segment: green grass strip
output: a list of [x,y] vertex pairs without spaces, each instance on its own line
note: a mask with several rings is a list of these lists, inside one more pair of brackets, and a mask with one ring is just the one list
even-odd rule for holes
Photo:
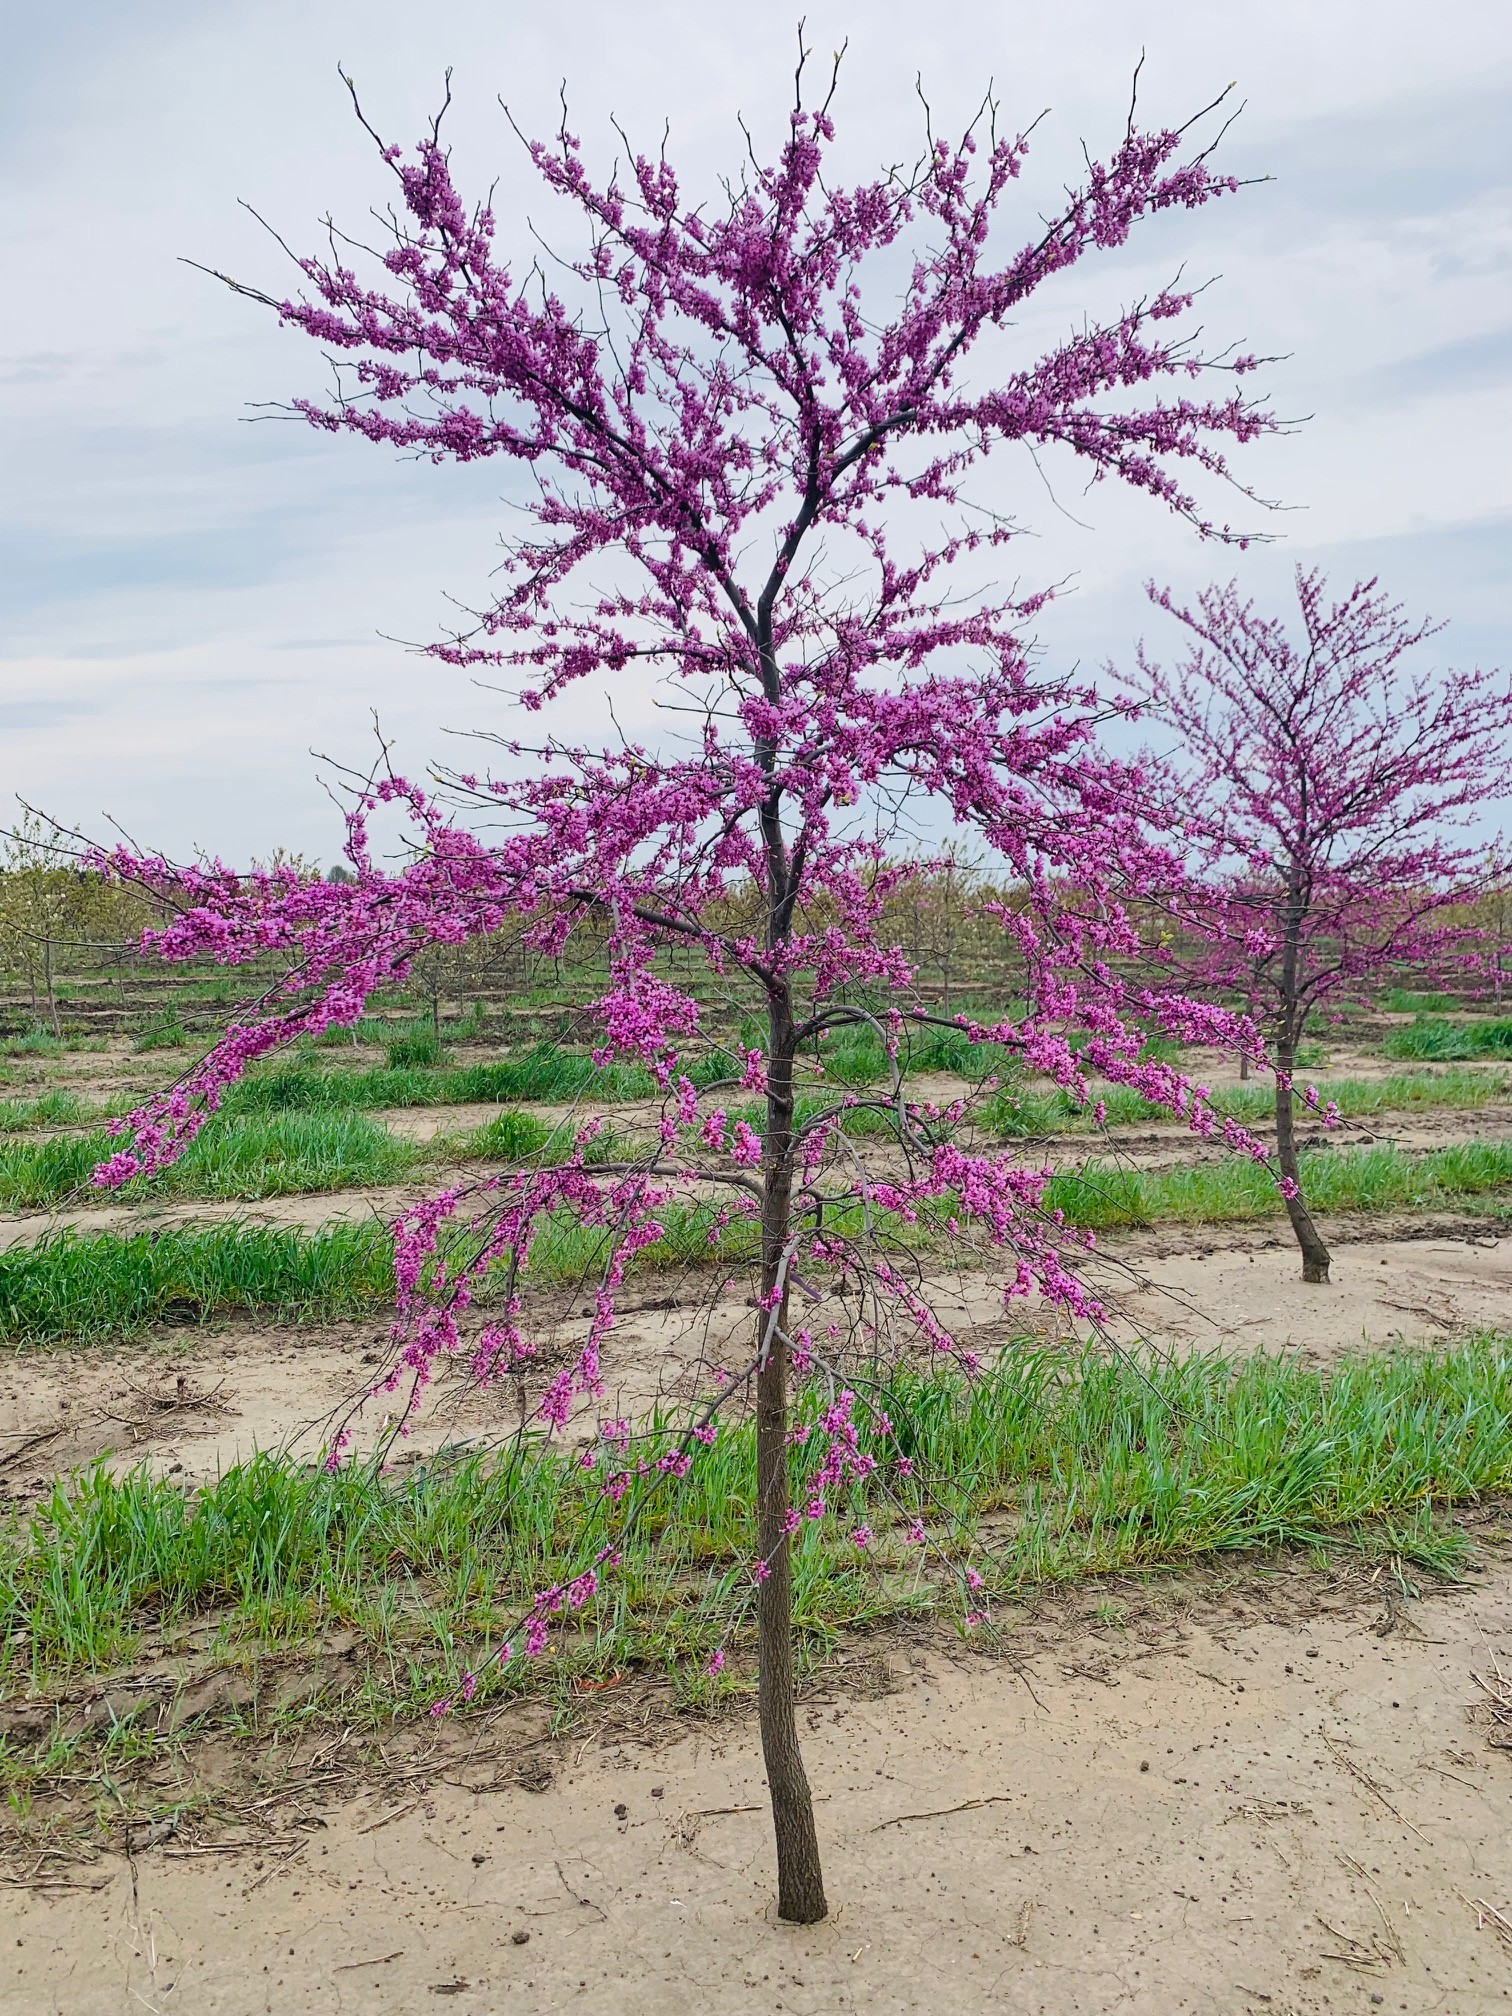
[[[362,1114],[344,1110],[217,1116],[177,1162],[151,1178],[132,1181],[114,1195],[126,1202],[179,1199],[256,1200],[393,1184],[446,1164],[539,1162],[549,1165],[565,1161],[574,1147],[577,1129],[566,1123],[551,1125],[526,1109],[507,1107],[478,1129],[440,1134],[424,1144],[407,1141]],[[92,1172],[116,1145],[107,1134],[92,1132],[0,1145],[0,1203],[13,1209],[47,1208],[80,1191],[101,1201],[88,1187]],[[615,1159],[628,1151],[625,1139],[606,1129],[588,1146],[589,1164]]]
[[226,1101],[229,1112],[250,1113],[420,1107],[478,1103],[541,1102],[567,1103],[591,1091],[595,1099],[609,1103],[651,1096],[656,1088],[651,1074],[639,1066],[609,1065],[601,1069],[586,1055],[544,1045],[522,1054],[472,1065],[388,1067],[365,1070],[331,1070],[297,1064],[254,1075],[237,1085]]
[[96,1340],[127,1335],[166,1318],[195,1320],[252,1310],[282,1318],[336,1319],[393,1302],[392,1244],[384,1227],[366,1220],[355,1224],[334,1223],[318,1232],[232,1223],[120,1235],[59,1232],[32,1244],[0,1248],[0,1340],[17,1345]]
[[1487,1017],[1461,1023],[1430,1016],[1420,1016],[1412,1025],[1390,1029],[1384,1045],[1386,1055],[1393,1058],[1444,1061],[1467,1061],[1479,1058],[1512,1058],[1512,1017]]
[[[0,1342],[90,1341],[139,1329],[168,1313],[200,1319],[259,1308],[277,1316],[334,1317],[371,1307],[391,1294],[387,1232],[378,1224],[332,1225],[317,1233],[231,1224],[135,1234],[62,1234],[0,1250]],[[1168,1224],[1231,1224],[1281,1215],[1283,1203],[1266,1169],[1238,1157],[1190,1168],[1141,1172],[1095,1165],[1051,1179],[1044,1203],[1075,1225],[1103,1231]],[[1470,1142],[1415,1157],[1389,1147],[1315,1151],[1303,1159],[1308,1202],[1319,1212],[1441,1209],[1512,1188],[1512,1143]],[[720,1228],[716,1203],[667,1205],[658,1214],[663,1236],[636,1255],[631,1272],[642,1275],[754,1259],[759,1241],[753,1220],[742,1216]],[[541,1225],[527,1277],[546,1285],[592,1277],[604,1259],[606,1233],[559,1215]],[[872,1212],[872,1227],[880,1243],[920,1249],[933,1241],[929,1212],[910,1228],[883,1211]],[[825,1222],[836,1235],[861,1238],[866,1226],[859,1205],[831,1208]],[[526,1116],[508,1116],[522,1131],[507,1146],[511,1157],[538,1152]],[[941,1199],[935,1216],[954,1207]]]
[[[1439,1073],[1394,1073],[1379,1079],[1312,1080],[1323,1100],[1335,1100],[1343,1118],[1365,1118],[1392,1111],[1477,1108],[1507,1095],[1507,1073],[1451,1070]],[[1011,1083],[999,1089],[985,1106],[984,1125],[1004,1139],[1091,1127],[1092,1107],[1078,1104],[1068,1092]],[[1275,1091],[1268,1082],[1222,1088],[1211,1100],[1217,1113],[1256,1127],[1273,1120]],[[1098,1086],[1108,1125],[1173,1124],[1170,1110],[1145,1100],[1128,1087]]]
[[[1148,1569],[1222,1552],[1344,1539],[1447,1567],[1459,1544],[1434,1521],[1436,1510],[1512,1486],[1512,1356],[1506,1338],[1483,1337],[1445,1352],[1352,1357],[1325,1373],[1284,1356],[1125,1359],[1019,1344],[969,1387],[953,1377],[896,1376],[877,1397],[898,1426],[897,1446],[864,1439],[883,1464],[876,1477],[850,1486],[836,1518],[804,1527],[796,1544],[795,1616],[810,1646],[849,1626],[959,1602],[959,1586],[903,1541],[903,1526],[920,1516],[955,1562],[974,1565],[998,1598],[1085,1575]],[[264,1454],[195,1492],[140,1470],[116,1478],[101,1468],[57,1486],[39,1507],[0,1528],[0,1684],[41,1686],[132,1658],[147,1627],[158,1641],[207,1611],[218,1611],[227,1655],[310,1639],[336,1622],[355,1629],[391,1697],[410,1685],[418,1706],[533,1591],[612,1542],[624,1556],[559,1658],[597,1670],[703,1659],[742,1602],[753,1544],[754,1436],[749,1419],[720,1429],[681,1486],[657,1489],[636,1515],[607,1503],[568,1451],[536,1442],[503,1458],[434,1463],[398,1481],[364,1468],[331,1473]],[[825,1440],[815,1421],[829,1395],[809,1389],[798,1405],[808,1429],[790,1453],[795,1483],[819,1461]],[[551,1685],[551,1666],[520,1661],[489,1678],[491,1687]],[[863,1555],[845,1537],[864,1518],[878,1538]],[[673,1438],[659,1430],[637,1452],[654,1458]],[[902,1451],[915,1474],[900,1478],[889,1459]]]
[[64,1127],[90,1123],[108,1115],[92,1103],[84,1102],[70,1089],[55,1089],[31,1099],[0,1099],[0,1133],[20,1132],[45,1127]]
[[[122,1200],[194,1198],[251,1200],[393,1183],[412,1175],[428,1159],[420,1146],[401,1140],[364,1115],[349,1112],[301,1113],[229,1116],[213,1120],[176,1163],[152,1178],[131,1183],[116,1195]],[[119,1146],[108,1134],[59,1134],[40,1141],[12,1141],[0,1146],[0,1209],[45,1209],[88,1187],[92,1171]]]
[[[254,1310],[278,1319],[334,1320],[393,1303],[391,1237],[383,1222],[365,1220],[351,1224],[334,1221],[318,1231],[237,1223],[190,1225],[133,1233],[58,1231],[35,1242],[0,1248],[0,1343],[23,1347],[60,1343],[88,1343],[132,1335],[161,1320],[198,1321]],[[666,1206],[659,1214],[664,1236],[636,1256],[631,1271],[640,1274],[754,1258],[759,1242],[754,1225],[743,1219],[725,1228],[715,1241],[715,1205]],[[606,1234],[559,1215],[543,1222],[528,1267],[528,1278],[543,1283],[569,1282],[594,1272],[604,1256]],[[848,1228],[861,1230],[858,1214]]]
[[[1091,1166],[1081,1173],[1056,1176],[1046,1188],[1045,1208],[1063,1210],[1071,1223],[1094,1229],[1126,1228],[1160,1223],[1215,1224],[1276,1216],[1285,1208],[1269,1170],[1238,1156],[1193,1167],[1153,1171]],[[1425,1154],[1409,1155],[1389,1146],[1313,1151],[1302,1159],[1302,1184],[1308,1204],[1316,1212],[1370,1212],[1440,1208],[1512,1187],[1512,1142],[1473,1141]]]
[[1388,1013],[1436,1013],[1456,1010],[1459,1005],[1454,999],[1441,992],[1424,992],[1395,987],[1386,990],[1378,1005]]
[[[254,1074],[239,1084],[227,1098],[228,1110],[239,1112],[395,1108],[493,1102],[567,1103],[586,1097],[609,1104],[653,1097],[658,1089],[651,1073],[640,1065],[615,1063],[599,1067],[588,1054],[544,1043],[518,1054],[469,1065],[394,1065],[402,1044],[389,1043],[390,1067],[357,1070],[325,1069],[301,1062]],[[905,1032],[904,1062],[909,1071],[949,1071],[968,1078],[984,1077],[994,1061],[989,1046],[972,1045],[958,1029],[912,1029]],[[873,1029],[864,1026],[823,1047],[826,1078],[839,1089],[874,1085],[888,1078],[887,1056]],[[707,1085],[735,1074],[730,1056],[716,1051],[696,1058],[684,1067],[695,1084]],[[410,1041],[420,1053],[435,1040],[423,1031]],[[763,1046],[766,1038],[755,1024],[741,1036]]]

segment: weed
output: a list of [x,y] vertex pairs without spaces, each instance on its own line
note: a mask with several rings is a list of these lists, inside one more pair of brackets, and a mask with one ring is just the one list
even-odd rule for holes
[[445,1053],[439,1036],[429,1029],[422,1029],[393,1038],[386,1044],[386,1061],[390,1070],[431,1069],[441,1064]]
[[137,1036],[134,1047],[139,1052],[152,1052],[160,1049],[189,1047],[195,1040],[182,1022],[178,1005],[173,1004],[152,1020]]
[[[191,1144],[180,1160],[154,1177],[130,1183],[118,1194],[128,1202],[144,1196],[255,1199],[392,1183],[411,1175],[424,1159],[421,1151],[359,1113],[296,1113],[218,1117]],[[10,1209],[43,1209],[88,1188],[92,1172],[119,1144],[108,1134],[58,1135],[38,1142],[12,1142],[0,1147],[0,1205]]]

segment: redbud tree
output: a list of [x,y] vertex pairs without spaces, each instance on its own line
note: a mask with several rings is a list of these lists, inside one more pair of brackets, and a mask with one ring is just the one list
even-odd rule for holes
[[1469,952],[1480,936],[1464,914],[1500,872],[1464,830],[1508,784],[1512,697],[1501,675],[1479,671],[1443,676],[1412,661],[1440,626],[1407,620],[1370,579],[1332,602],[1322,573],[1297,568],[1295,628],[1241,598],[1236,584],[1212,588],[1187,607],[1152,586],[1149,593],[1189,634],[1185,656],[1168,671],[1140,652],[1139,691],[1175,733],[1166,792],[1170,821],[1190,844],[1207,889],[1186,913],[1196,932],[1185,961],[1184,983],[1194,991],[1229,993],[1256,1015],[1275,1067],[1277,1149],[1283,1192],[1308,1283],[1326,1283],[1331,1259],[1308,1210],[1296,1144],[1293,1076],[1299,1047],[1311,1020],[1407,968],[1439,969]]
[[[1187,326],[1191,292],[1166,288],[1033,354],[1013,356],[1011,331],[1036,293],[1164,211],[1195,211],[1233,190],[1184,130],[1127,131],[1023,240],[1008,223],[1027,141],[998,134],[991,102],[956,143],[931,136],[916,166],[850,186],[831,172],[831,101],[805,102],[802,64],[782,144],[707,201],[690,199],[666,155],[634,155],[597,180],[567,129],[527,150],[544,189],[578,221],[579,245],[516,268],[498,246],[492,207],[464,199],[436,126],[411,155],[377,140],[397,195],[380,248],[303,258],[291,299],[240,286],[338,362],[335,395],[295,404],[312,426],[446,462],[499,458],[523,478],[493,600],[433,650],[444,663],[516,677],[525,712],[650,678],[670,711],[655,746],[542,736],[504,741],[496,775],[460,774],[429,792],[385,773],[351,809],[346,883],[113,855],[114,871],[174,893],[179,918],[154,941],[167,958],[285,956],[288,976],[173,1089],[132,1116],[102,1183],[152,1171],[179,1154],[248,1063],[301,1036],[351,1021],[423,951],[521,923],[548,955],[589,931],[607,959],[597,1054],[642,1059],[663,1091],[653,1141],[622,1153],[585,1117],[569,1154],[468,1179],[405,1215],[395,1228],[399,1303],[382,1387],[416,1399],[439,1355],[465,1350],[480,1381],[521,1365],[536,1347],[527,1279],[541,1230],[564,1221],[599,1235],[598,1283],[571,1361],[544,1389],[538,1419],[555,1430],[598,1398],[625,1274],[681,1207],[707,1213],[711,1258],[749,1250],[754,1319],[745,1363],[656,1467],[673,1489],[730,1396],[753,1398],[758,1428],[753,1556],[760,1726],[776,1835],[780,1915],[814,1922],[827,1908],[794,1707],[792,1545],[880,1462],[858,1435],[867,1367],[890,1338],[973,1364],[932,1305],[922,1251],[961,1228],[1006,1257],[1004,1290],[1097,1315],[1042,1195],[1048,1174],[972,1141],[963,1106],[932,1107],[907,1096],[908,1046],[929,1015],[886,911],[908,871],[891,845],[904,802],[991,850],[1017,894],[996,909],[1026,979],[1027,1015],[955,1021],[1005,1062],[1086,1091],[1093,1076],[1131,1085],[1244,1150],[1262,1152],[1170,1066],[1143,1058],[1135,1015],[1184,1039],[1221,1040],[1233,1019],[1165,992],[1132,996],[1118,975],[1138,945],[1124,905],[1168,872],[1138,825],[1139,776],[1098,752],[1096,694],[1034,675],[1023,636],[1040,600],[1003,592],[991,573],[1013,527],[967,494],[991,456],[1034,453],[1135,490],[1219,538],[1197,491],[1231,481],[1224,454],[1272,424],[1237,384],[1253,359],[1205,357]],[[614,1574],[607,1548],[538,1598],[498,1657],[530,1656]],[[886,1093],[827,1092],[817,1066],[835,1033],[866,1023],[892,1061]],[[807,1372],[831,1381],[824,1462],[792,1492],[790,1383]],[[760,1015],[761,1042],[711,1044],[688,958]],[[641,1484],[628,1423],[606,1422],[590,1458],[611,1497]],[[396,802],[413,818],[414,853],[395,871],[374,859],[370,814]],[[831,1323],[825,1282],[867,1286]],[[505,1290],[485,1311],[472,1307],[485,1276]]]

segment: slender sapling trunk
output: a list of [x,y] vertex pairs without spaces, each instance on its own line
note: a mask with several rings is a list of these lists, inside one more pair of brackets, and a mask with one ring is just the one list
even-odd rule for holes
[[1301,982],[1301,938],[1308,907],[1306,889],[1295,871],[1289,881],[1283,924],[1277,1052],[1276,1123],[1279,1167],[1291,1193],[1285,1199],[1288,1215],[1302,1254],[1304,1283],[1323,1284],[1329,1281],[1330,1256],[1317,1231],[1303,1197],[1295,1138],[1292,1076],[1306,1015]]
[[1296,1147],[1292,1079],[1297,1047],[1297,1034],[1293,1027],[1287,1027],[1277,1044],[1276,1119],[1278,1162],[1282,1174],[1295,1189],[1285,1199],[1287,1212],[1302,1255],[1304,1283],[1324,1284],[1329,1281],[1330,1255],[1315,1227],[1302,1192],[1299,1161]]
[[48,1008],[54,1039],[61,1041],[61,1023],[57,1005],[53,969],[53,950],[51,936],[44,937],[45,984]]
[[786,1525],[790,1502],[787,1447],[788,1415],[788,1247],[791,1220],[794,1024],[785,983],[770,1002],[766,1155],[762,1221],[762,1305],[758,1312],[757,1431],[757,1503],[758,1557],[768,1570],[758,1589],[759,1720],[772,1812],[778,1864],[778,1916],[789,1923],[816,1923],[827,1915],[812,1800],[799,1745],[794,1696],[791,1547]]

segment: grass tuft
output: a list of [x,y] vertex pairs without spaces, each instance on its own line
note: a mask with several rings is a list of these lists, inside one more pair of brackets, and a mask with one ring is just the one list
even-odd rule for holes
[[386,1044],[386,1061],[390,1070],[401,1071],[420,1069],[431,1069],[442,1064],[445,1052],[439,1036],[431,1030],[421,1029],[394,1038]]
[[1411,1025],[1390,1029],[1383,1048],[1391,1058],[1443,1061],[1468,1061],[1480,1058],[1512,1058],[1512,1017],[1486,1017],[1471,1021],[1459,1022],[1423,1015]]

